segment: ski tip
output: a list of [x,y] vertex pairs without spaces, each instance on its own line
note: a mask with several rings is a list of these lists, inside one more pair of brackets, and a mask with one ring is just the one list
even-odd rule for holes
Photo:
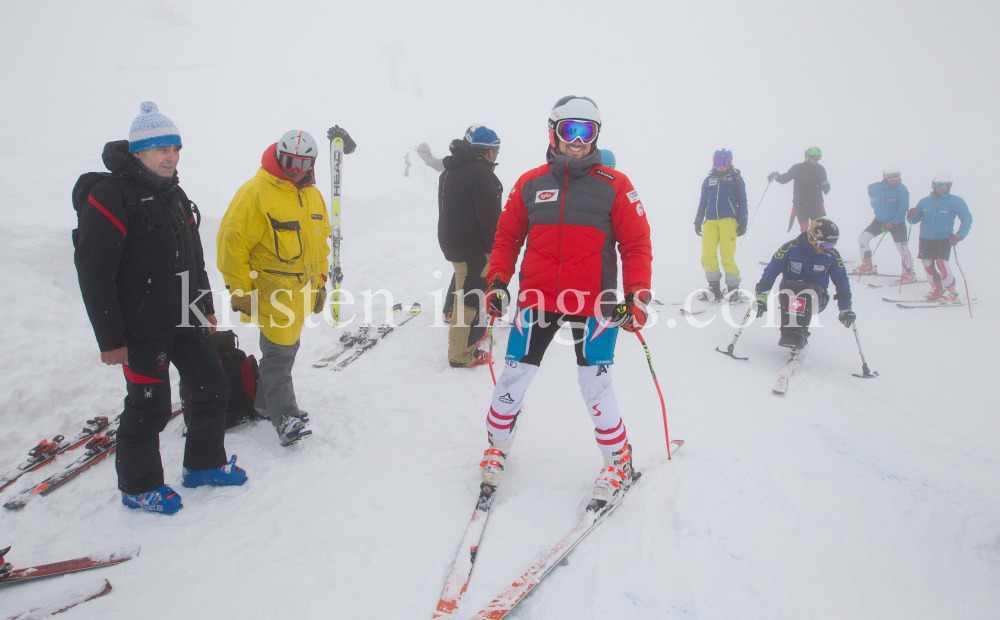
[[392,306],[392,310],[393,312],[397,312],[402,310],[402,303],[397,303]]
[[418,302],[414,302],[411,306],[409,312],[413,314],[417,314],[418,313],[422,310],[422,306]]

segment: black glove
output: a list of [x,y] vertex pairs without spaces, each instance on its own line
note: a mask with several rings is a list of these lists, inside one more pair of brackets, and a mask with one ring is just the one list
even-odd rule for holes
[[856,313],[850,309],[840,310],[839,316],[839,320],[845,327],[850,328],[856,320]]
[[702,236],[702,224],[700,223],[696,223],[694,224],[695,228],[695,231],[698,236]]
[[746,234],[747,230],[747,224],[743,223],[739,224],[738,223],[737,232],[737,237],[741,237]]
[[509,292],[506,284],[501,281],[498,276],[494,280],[487,289],[487,312],[489,316],[496,318],[502,318],[506,313],[509,302]]
[[767,179],[769,183],[775,181],[778,176],[781,174],[777,172],[773,172],[768,175]]
[[354,152],[357,146],[354,140],[349,135],[346,130],[343,129],[336,125],[329,129],[327,134],[328,138],[331,142],[338,137],[342,139],[344,143],[344,154],[350,154]]
[[767,309],[767,293],[762,293],[758,294],[752,306],[752,310],[756,311],[756,318],[760,318],[766,313]]

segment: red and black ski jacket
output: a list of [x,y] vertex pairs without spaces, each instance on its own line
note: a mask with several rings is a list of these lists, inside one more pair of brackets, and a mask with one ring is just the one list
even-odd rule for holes
[[621,172],[602,166],[599,151],[579,160],[557,154],[550,148],[547,153],[548,163],[522,175],[511,191],[499,221],[487,281],[492,283],[496,277],[506,283],[511,280],[522,245],[528,244],[521,264],[518,306],[575,315],[610,317],[617,302],[618,253],[621,258],[625,294],[650,289],[652,255],[649,228],[643,206],[629,179]]
[[[101,351],[110,351],[135,341],[192,331],[202,323],[185,303],[192,304],[206,315],[215,313],[194,208],[178,185],[177,174],[169,179],[158,177],[128,152],[128,141],[108,142],[103,153],[104,164],[114,174],[93,186],[86,205],[78,212],[75,259],[82,296]],[[129,221],[121,182],[129,184],[138,203],[134,221]],[[182,286],[186,279],[187,291]]]

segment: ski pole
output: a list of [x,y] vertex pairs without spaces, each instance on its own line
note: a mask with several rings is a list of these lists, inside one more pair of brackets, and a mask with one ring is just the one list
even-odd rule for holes
[[972,317],[972,312],[971,310],[972,300],[969,294],[967,282],[964,272],[961,267],[959,261],[957,254],[957,244],[953,248],[955,252],[955,260],[958,267],[962,275],[967,297],[966,297],[969,308],[970,319]]
[[859,375],[855,373],[852,375],[861,378],[870,378],[877,377],[879,373],[870,371],[865,359],[857,327],[856,320],[852,325],[863,366],[862,371],[863,375]]
[[[880,239],[874,250],[873,249],[871,258],[873,259],[875,254],[880,246],[885,237],[888,232],[887,230],[884,230]],[[861,277],[866,274],[859,274],[858,282],[860,282]]]
[[493,328],[495,317],[491,316],[488,330],[489,332],[489,341],[488,362],[490,369],[492,379],[495,387],[497,383],[493,367]]
[[633,332],[635,333],[643,347],[655,386],[658,393],[661,404],[666,442],[668,455],[668,460],[672,460],[668,428],[667,423],[665,403],[660,386],[656,377],[651,358],[650,352],[647,344],[639,331]]
[[734,355],[734,348],[748,320],[753,309],[753,303],[748,310],[733,340],[728,347],[726,351],[721,350],[717,346],[715,350],[734,359],[741,360],[748,360],[748,357],[739,357]]
[[[764,191],[756,209],[754,213],[751,217],[747,227],[748,231],[750,226],[755,218],[757,212],[758,212],[763,200],[770,185],[773,181],[769,181]],[[741,239],[740,243],[741,245],[742,241]]]
[[[912,229],[912,224],[908,225],[906,240],[907,250],[908,252],[908,243]],[[899,288],[899,292],[901,295],[902,286],[903,282],[902,273],[901,275]],[[911,262],[912,264],[912,257]],[[904,267],[905,269],[905,264]]]

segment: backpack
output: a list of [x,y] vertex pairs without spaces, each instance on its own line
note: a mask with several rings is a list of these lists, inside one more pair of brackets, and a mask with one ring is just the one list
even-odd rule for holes
[[[246,420],[256,420],[256,413],[254,403],[259,375],[258,364],[254,356],[249,356],[238,348],[238,338],[232,330],[220,331],[211,336],[219,355],[223,369],[229,381],[230,389],[228,408],[226,415],[225,429],[230,429]],[[181,384],[179,390],[185,424],[189,424],[190,419],[189,408],[191,391]]]

